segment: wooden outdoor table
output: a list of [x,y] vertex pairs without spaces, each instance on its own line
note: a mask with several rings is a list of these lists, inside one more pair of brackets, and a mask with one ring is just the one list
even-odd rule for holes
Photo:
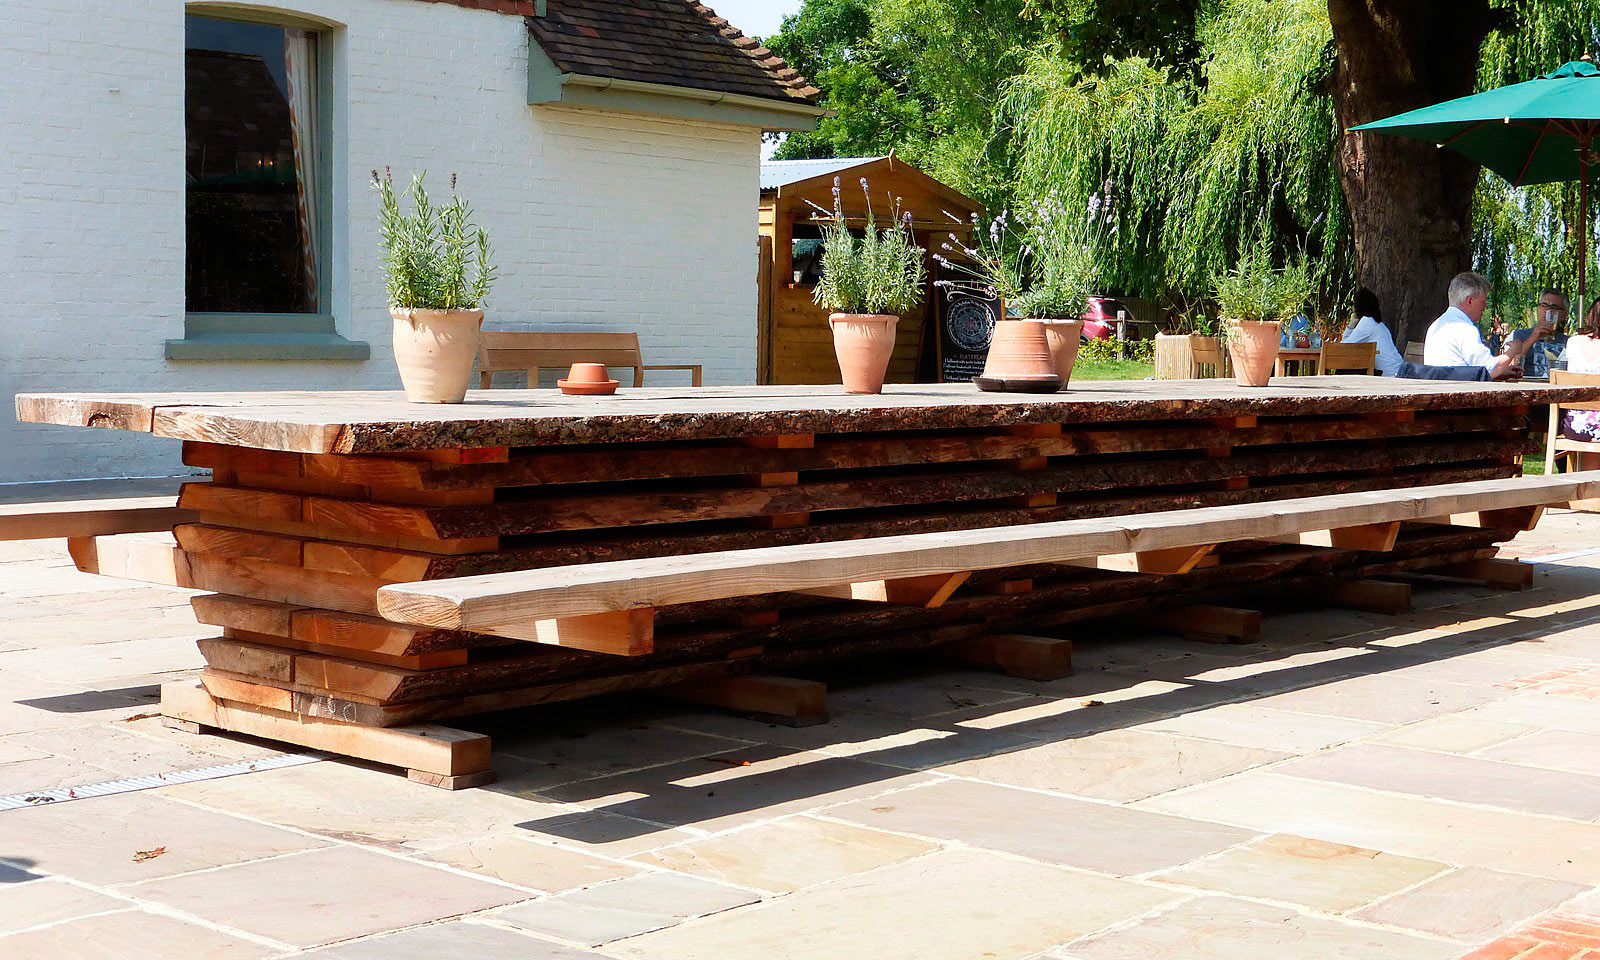
[[[974,573],[949,602],[919,607],[785,593],[660,608],[653,621],[540,637],[540,643],[390,623],[377,618],[376,592],[383,585],[557,565],[1008,525],[1516,476],[1528,438],[1528,409],[1555,400],[1600,400],[1600,387],[1406,381],[1358,376],[1289,378],[1252,390],[1223,379],[1076,383],[1057,395],[984,394],[965,384],[889,386],[881,396],[845,396],[838,386],[624,389],[613,397],[566,397],[553,390],[471,392],[463,405],[417,405],[389,392],[18,395],[19,420],[125,430],[184,440],[184,463],[212,470],[212,481],[188,484],[179,504],[200,518],[175,530],[177,548],[141,540],[113,558],[105,541],[73,541],[83,567],[210,590],[194,604],[198,616],[223,634],[201,643],[211,704],[169,709],[214,725],[295,740],[310,717],[385,727],[597,693],[692,682],[856,654],[960,643],[996,629],[1152,608],[1151,590],[1176,597],[1180,578],[1061,568]],[[1182,590],[1223,590],[1251,578],[1326,575],[1356,552],[1278,547],[1276,552],[1228,554],[1215,569],[1196,568]],[[1444,527],[1382,558],[1399,570],[1412,557],[1477,559],[1496,536]],[[367,757],[357,748],[317,740],[314,745]]]
[[[1275,375],[1280,377],[1289,375],[1319,375],[1321,348],[1296,348],[1280,347],[1275,363]],[[1296,374],[1287,373],[1290,366],[1295,368]]]

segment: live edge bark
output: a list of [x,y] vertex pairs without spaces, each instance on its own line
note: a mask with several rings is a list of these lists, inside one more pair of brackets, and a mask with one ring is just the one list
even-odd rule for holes
[[[1479,166],[1456,152],[1427,143],[1371,133],[1344,134],[1337,155],[1338,170],[1351,215],[1358,280],[1377,294],[1398,342],[1421,338],[1429,322],[1446,308],[1445,291],[1453,274],[1472,268],[1471,207]],[[1502,14],[1491,9],[1488,0],[1328,0],[1337,58],[1331,89],[1337,123],[1341,129],[1472,93],[1482,42]]]

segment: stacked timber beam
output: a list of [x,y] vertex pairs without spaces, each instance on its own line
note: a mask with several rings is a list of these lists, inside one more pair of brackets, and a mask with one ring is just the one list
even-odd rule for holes
[[[1053,398],[977,397],[966,388],[916,387],[862,399],[819,390],[630,391],[615,398],[560,398],[547,391],[501,391],[454,409],[417,407],[383,395],[19,396],[22,419],[143,431],[185,440],[184,463],[212,470],[212,481],[185,487],[175,547],[147,540],[76,542],[80,565],[198,587],[197,616],[221,634],[204,642],[206,703],[187,701],[191,721],[239,730],[247,713],[392,728],[485,711],[630,689],[669,688],[690,699],[716,699],[728,679],[877,651],[936,649],[1045,674],[1061,668],[1059,653],[1017,640],[997,647],[984,638],[1065,629],[1084,619],[1228,601],[1257,587],[1314,585],[1331,597],[1337,585],[1404,570],[1486,561],[1511,526],[1394,525],[1382,538],[1317,544],[1244,541],[1104,570],[1063,563],[972,571],[904,583],[773,593],[541,620],[509,635],[393,623],[379,616],[378,591],[387,585],[588,563],[990,528],[1511,477],[1519,473],[1529,408],[1550,392],[1571,400],[1586,389],[1393,385],[1370,378],[1319,378],[1317,383],[1249,392],[1214,382],[1103,385]],[[441,776],[464,776],[458,744]]]

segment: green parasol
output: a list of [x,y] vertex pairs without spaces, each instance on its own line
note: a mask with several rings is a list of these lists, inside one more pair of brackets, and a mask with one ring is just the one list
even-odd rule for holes
[[1518,186],[1576,180],[1580,183],[1579,232],[1579,300],[1585,300],[1588,229],[1588,191],[1594,142],[1600,135],[1600,67],[1586,60],[1567,63],[1555,71],[1532,80],[1441,103],[1352,128],[1352,132],[1368,130],[1437,143],[1464,154]]

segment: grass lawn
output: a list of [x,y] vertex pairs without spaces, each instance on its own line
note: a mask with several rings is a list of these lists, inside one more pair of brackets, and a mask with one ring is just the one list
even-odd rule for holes
[[1073,367],[1072,376],[1073,381],[1086,380],[1141,380],[1153,376],[1153,363],[1129,360],[1089,361],[1081,360]]

